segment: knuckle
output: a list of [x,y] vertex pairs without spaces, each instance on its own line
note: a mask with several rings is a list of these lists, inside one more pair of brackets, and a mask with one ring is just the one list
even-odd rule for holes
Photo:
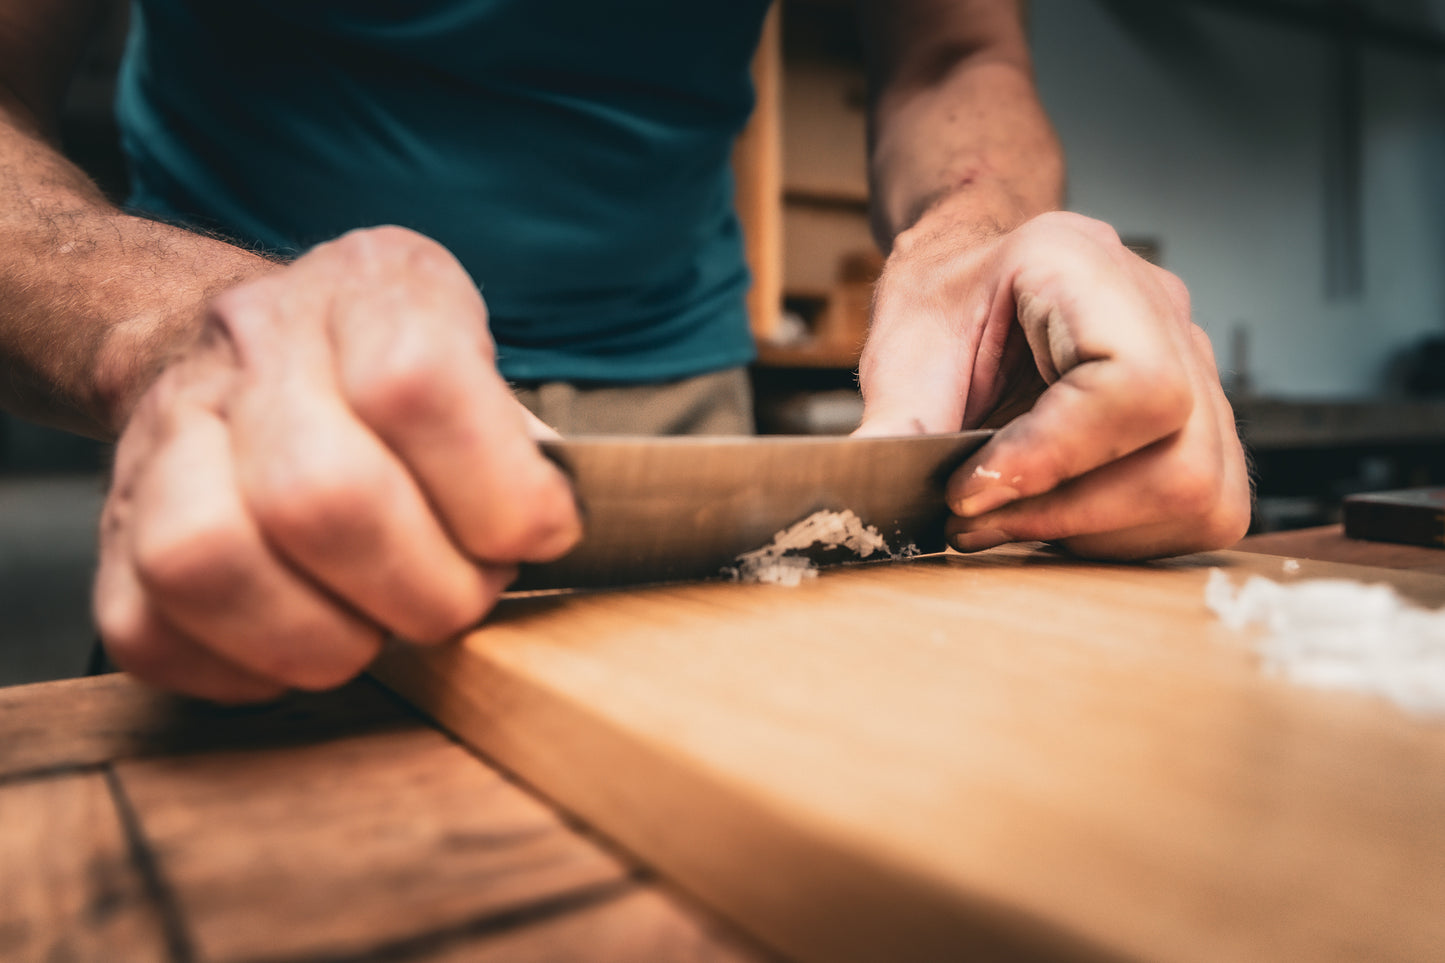
[[1189,347],[1200,356],[1212,362],[1214,359],[1213,344],[1212,340],[1204,329],[1190,321],[1185,321],[1185,328],[1189,341]]
[[266,678],[280,681],[289,687],[311,691],[321,691],[342,685],[361,673],[380,650],[383,640],[382,629],[339,607],[328,606],[305,617],[283,617],[264,632],[264,638],[244,650],[248,670]]
[[525,556],[534,540],[538,526],[520,512],[510,512],[491,519],[486,526],[467,533],[463,539],[464,546],[470,555],[491,562],[505,562],[519,559]]
[[371,475],[366,466],[314,454],[285,460],[283,464],[273,463],[249,494],[251,510],[262,530],[294,550],[333,555],[356,546],[358,534],[370,528],[378,506],[384,503],[383,485]]
[[133,560],[136,573],[142,584],[155,594],[211,598],[236,584],[242,574],[235,570],[235,561],[245,556],[246,540],[241,522],[220,513],[212,513],[200,518],[194,518],[186,525],[158,524],[137,525],[133,533]]
[[479,299],[478,303],[480,307],[479,324],[476,333],[476,348],[483,361],[488,365],[495,365],[497,360],[496,344],[490,332],[487,310],[484,304]]
[[[1020,438],[1020,456],[1010,462],[1014,468],[1007,470],[1010,484],[1022,497],[1027,498],[1049,492],[1077,476],[1087,468],[1090,457],[1087,451],[1075,444],[1040,443],[1035,446],[1029,438]],[[1042,506],[1035,506],[1031,512],[1043,512]]]
[[395,422],[405,424],[432,420],[454,411],[460,400],[455,366],[438,354],[434,346],[420,338],[402,337],[397,340],[392,350],[368,364],[366,370],[348,379],[352,405],[362,418],[372,424]]
[[1151,426],[1155,435],[1161,437],[1183,426],[1193,412],[1195,401],[1187,375],[1179,366],[1168,364],[1147,364],[1137,363],[1120,365],[1120,397],[1130,400],[1131,407],[1144,424]]
[[420,244],[432,243],[420,233],[395,224],[385,224],[372,227],[359,229],[346,236],[361,244],[372,245],[383,248],[404,248]]
[[116,667],[142,681],[161,686],[169,678],[171,661],[169,654],[164,648],[141,636],[107,636],[103,634],[104,647],[110,659]]
[[175,682],[176,651],[174,642],[155,633],[153,624],[147,619],[143,602],[130,605],[97,605],[95,614],[97,627],[108,656],[118,668],[140,680],[156,686],[167,687]]
[[405,266],[415,274],[423,276],[428,280],[438,278],[449,280],[469,277],[453,255],[441,244],[419,235],[414,235],[414,241],[404,248]]
[[1187,336],[1189,340],[1189,346],[1196,363],[1207,379],[1211,386],[1217,386],[1219,382],[1219,370],[1211,339],[1203,329],[1189,322],[1187,326]]
[[1099,273],[1108,260],[1097,248],[1077,243],[1075,238],[1060,232],[1039,233],[1027,239],[1027,246],[1016,250],[1015,255],[1019,268],[1015,280],[1015,296],[1021,300],[1025,297],[1038,302],[1033,312],[1036,319],[1044,318],[1048,310],[1076,300],[1076,292],[1096,283]]
[[1192,297],[1187,286],[1181,278],[1171,272],[1161,268],[1155,268],[1157,278],[1161,286],[1182,317],[1187,320],[1191,316],[1192,310]]
[[410,641],[422,644],[438,643],[455,637],[478,623],[492,607],[494,596],[479,599],[458,597],[431,605],[409,636]]
[[1009,506],[986,516],[977,523],[978,527],[1000,531],[1014,541],[1053,540],[1073,535],[1081,526],[1088,527],[1088,515],[1081,513],[1079,506],[1052,500],[1045,499],[1027,505]]
[[1188,527],[1193,534],[1194,550],[1212,550],[1233,544],[1247,533],[1251,520],[1251,506],[1248,490],[1237,491],[1228,484],[1222,466],[1211,472],[1198,470],[1197,461],[1192,471],[1187,469],[1173,473],[1174,480],[1165,494],[1163,507],[1167,516]]
[[143,605],[138,602],[131,603],[97,594],[92,608],[97,630],[107,650],[122,668],[126,668],[121,659],[142,658],[147,643],[146,622]]
[[215,296],[207,305],[205,317],[206,322],[239,344],[249,343],[261,332],[273,327],[276,303],[275,284],[269,277],[233,287]]
[[1068,211],[1051,211],[1038,215],[1028,223],[1035,228],[1050,233],[1059,232],[1084,235],[1097,243],[1110,247],[1122,247],[1122,242],[1116,230],[1108,223],[1079,213]]
[[405,250],[426,240],[423,236],[409,229],[396,225],[381,225],[349,231],[321,248],[342,256],[370,262],[389,259],[396,256],[396,252]]
[[420,273],[428,275],[466,275],[459,263],[442,244],[413,230],[395,225],[383,225],[351,231],[325,246],[335,255],[356,263],[371,271],[395,272],[410,276]]
[[469,553],[488,562],[503,563],[512,562],[530,558],[536,551],[538,544],[545,540],[553,525],[518,512],[501,516],[483,530],[473,534],[468,540],[467,549]]
[[248,646],[246,652],[248,670],[266,678],[280,681],[289,687],[313,691],[330,689],[346,683],[363,671],[381,648],[382,634],[378,627],[350,616],[339,609],[333,609],[321,616],[281,624],[266,636],[273,644]]
[[549,561],[566,553],[575,543],[581,527],[575,500],[570,485],[547,465],[541,464],[530,479],[514,486],[508,511],[496,513],[483,527],[464,538],[463,543],[468,553],[491,562]]
[[1216,478],[1200,473],[1181,472],[1177,476],[1166,493],[1166,508],[1170,516],[1195,520],[1212,520],[1220,504],[1220,491]]
[[1206,530],[1206,537],[1209,541],[1209,548],[1223,548],[1234,544],[1247,534],[1252,520],[1250,500],[1246,493],[1221,499],[1210,518]]
[[290,687],[307,691],[324,691],[342,686],[358,676],[366,667],[379,649],[379,642],[377,646],[353,653],[345,657],[333,657],[322,660],[292,661],[274,666],[266,675],[284,680]]

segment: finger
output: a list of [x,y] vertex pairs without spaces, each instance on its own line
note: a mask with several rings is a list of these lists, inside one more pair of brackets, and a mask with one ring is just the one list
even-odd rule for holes
[[1249,487],[1245,457],[1233,429],[1233,412],[1217,385],[1205,391],[1201,409],[1187,430],[1116,462],[1073,480],[1051,491],[975,517],[956,517],[947,524],[950,542],[962,551],[977,551],[1006,541],[1027,540],[1059,541],[1076,554],[1105,558],[1139,558],[1218,548],[1235,542],[1247,530],[1250,514]]
[[[1161,557],[1227,548],[1247,534],[1252,514],[1252,497],[1247,458],[1233,428],[1235,414],[1217,383],[1211,401],[1217,424],[1221,426],[1223,463],[1220,473],[1220,497],[1206,517],[1194,519],[1178,516],[1162,523],[1147,524],[1118,531],[1063,539],[1060,544],[1071,552],[1086,557],[1119,559]],[[1212,351],[1201,332],[1199,336],[1213,373]]]
[[343,295],[333,314],[340,385],[355,412],[405,464],[445,523],[447,530],[472,556],[494,563],[551,560],[570,550],[580,536],[581,525],[571,487],[564,475],[536,449],[524,412],[494,368],[482,301],[466,276],[444,251],[427,247],[413,253],[397,283],[363,297]]
[[[966,356],[970,346],[948,330],[945,318],[921,310],[914,314],[912,325],[897,325],[891,334],[870,336],[860,368],[860,387],[865,405],[855,437],[901,436],[954,431],[961,427],[970,369]],[[889,358],[885,366],[874,361],[880,356]]]
[[962,537],[982,533],[999,533],[1011,541],[1044,541],[1114,532],[1128,528],[1178,523],[1207,515],[1222,494],[1216,478],[1208,471],[1182,472],[1176,441],[1171,439],[1130,455],[1040,495],[1016,501],[994,511],[976,516],[954,516],[946,527],[953,544],[961,550],[978,550],[987,539]]
[[247,509],[268,541],[288,562],[372,620],[410,641],[425,642],[446,639],[482,618],[515,572],[509,567],[478,566],[461,554],[400,460],[357,419],[338,391],[332,347],[325,330],[286,314],[289,286],[278,296],[261,282],[239,297],[233,292],[220,307],[243,343],[237,353],[243,366],[238,385],[220,412],[230,426],[238,486]]
[[1037,495],[1166,437],[1184,426],[1193,409],[1192,380],[1164,291],[1146,272],[1138,272],[1086,237],[1048,237],[1046,245],[1027,249],[1029,260],[1016,270],[1012,284],[1019,318],[1045,379],[1053,382],[1029,411],[1005,427],[950,480],[949,501],[958,515],[979,516],[1021,498]]
[[521,415],[524,421],[528,435],[532,438],[538,440],[560,440],[563,436],[555,429],[546,423],[519,402],[516,402],[521,411]]
[[257,677],[204,648],[161,619],[151,607],[122,547],[125,541],[124,508],[117,508],[113,494],[103,516],[99,566],[92,596],[96,622],[109,657],[120,668],[152,686],[220,703],[235,704],[267,701],[281,696],[286,688],[274,680]]
[[164,620],[192,639],[201,640],[225,660],[253,674],[299,688],[318,690],[338,686],[361,672],[381,648],[380,630],[294,572],[274,554],[249,516],[237,490],[226,425],[211,411],[183,404],[171,412],[172,428],[144,469],[136,489],[128,532],[131,565],[153,608]]
[[[993,295],[996,285],[991,279],[969,285],[937,283],[941,271],[956,272],[956,277],[974,279],[980,266],[939,265],[926,258],[923,264],[896,253],[879,280],[867,343],[860,363],[859,382],[865,409],[855,436],[882,436],[957,431],[962,425],[971,385],[981,355],[986,358],[1002,354],[1010,318],[1003,325],[989,319],[998,312]],[[921,270],[928,273],[927,281],[916,276]],[[985,345],[986,328],[992,335]]]
[[400,462],[335,399],[297,390],[280,397],[275,404],[253,396],[237,404],[235,455],[244,501],[267,538],[289,561],[362,613],[404,638],[422,643],[446,638],[479,620],[515,573],[510,568],[477,566],[459,552]]

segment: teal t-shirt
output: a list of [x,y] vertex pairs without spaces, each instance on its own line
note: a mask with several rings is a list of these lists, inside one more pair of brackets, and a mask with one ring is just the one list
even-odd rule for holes
[[138,0],[116,103],[125,148],[132,162],[134,208],[280,252],[298,251],[357,227],[389,223],[410,227],[446,244],[483,288],[504,374],[516,380],[657,381],[738,365],[752,358],[744,301],[748,279],[733,201],[729,151],[754,102],[748,69],[768,0]]

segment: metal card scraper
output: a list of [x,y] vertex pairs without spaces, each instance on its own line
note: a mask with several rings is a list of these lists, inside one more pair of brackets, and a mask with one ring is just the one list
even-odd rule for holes
[[920,554],[944,549],[945,487],[948,476],[993,434],[982,431],[886,438],[803,436],[720,437],[588,437],[541,441],[542,450],[570,476],[583,513],[585,535],[574,550],[559,561],[523,566],[513,590],[620,586],[717,578],[741,555],[767,544],[778,532],[820,510],[852,510],[864,523],[875,527],[894,551],[911,544]]

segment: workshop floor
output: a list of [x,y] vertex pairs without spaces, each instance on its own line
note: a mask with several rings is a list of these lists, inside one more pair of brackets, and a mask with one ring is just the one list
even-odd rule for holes
[[0,476],[0,687],[82,675],[95,635],[89,611],[89,590],[95,562],[96,522],[103,499],[103,479],[98,473]]

